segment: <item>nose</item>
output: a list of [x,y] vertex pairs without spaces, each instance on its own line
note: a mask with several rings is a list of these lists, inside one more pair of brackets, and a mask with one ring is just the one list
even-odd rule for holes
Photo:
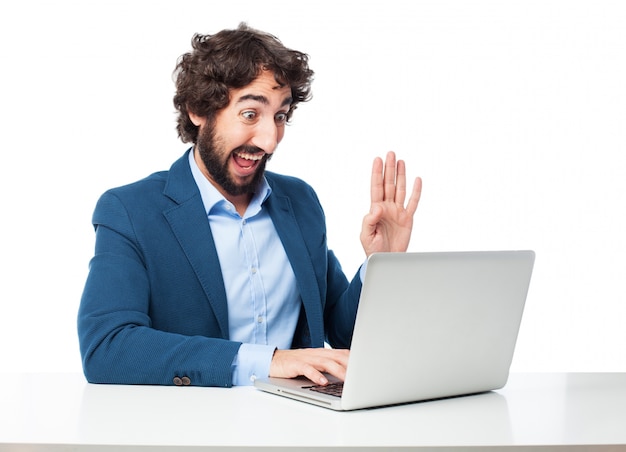
[[260,121],[257,125],[252,140],[252,144],[269,154],[273,154],[282,137],[282,132],[273,119],[271,120]]

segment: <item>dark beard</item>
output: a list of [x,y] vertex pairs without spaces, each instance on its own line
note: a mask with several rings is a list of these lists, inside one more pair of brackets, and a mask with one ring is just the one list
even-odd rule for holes
[[200,156],[206,168],[214,182],[218,184],[225,192],[232,196],[255,193],[264,175],[265,167],[267,162],[271,157],[271,155],[267,155],[260,161],[252,179],[248,183],[240,184],[231,178],[228,171],[229,161],[232,157],[232,154],[241,152],[250,153],[264,152],[259,147],[245,145],[235,148],[222,162],[220,154],[217,150],[217,145],[213,128],[208,122],[199,133],[196,145]]

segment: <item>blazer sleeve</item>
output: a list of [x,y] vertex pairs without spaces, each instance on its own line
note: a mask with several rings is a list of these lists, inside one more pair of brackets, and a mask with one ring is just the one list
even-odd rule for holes
[[[107,192],[99,200],[94,213],[94,225],[96,233],[95,255],[90,262],[89,271],[80,304],[77,321],[80,348],[85,376],[89,382],[115,384],[152,384],[161,385],[184,384],[228,387],[232,385],[232,363],[241,344],[221,338],[217,333],[212,337],[211,331],[205,331],[201,334],[183,334],[174,328],[155,329],[151,316],[151,281],[154,277],[147,267],[148,258],[136,233],[137,225],[120,198],[113,192]],[[185,287],[180,287],[180,297],[198,297]],[[167,256],[160,256],[161,260],[167,260]],[[170,271],[176,271],[174,264]]]
[[358,271],[352,280],[348,284],[345,275],[338,260],[335,256],[332,250],[328,250],[328,259],[327,282],[328,286],[324,314],[326,340],[333,348],[350,348],[362,285],[361,279]]

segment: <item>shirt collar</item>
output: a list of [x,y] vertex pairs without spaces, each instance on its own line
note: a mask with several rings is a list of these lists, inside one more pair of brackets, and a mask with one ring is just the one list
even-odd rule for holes
[[[189,163],[193,177],[200,192],[205,211],[208,215],[217,206],[224,203],[232,205],[208,180],[201,171],[196,162],[194,156],[194,148],[191,148],[188,156]],[[256,192],[254,194],[246,212],[246,217],[254,215],[260,211],[262,205],[271,193],[271,189],[265,177],[263,177]]]

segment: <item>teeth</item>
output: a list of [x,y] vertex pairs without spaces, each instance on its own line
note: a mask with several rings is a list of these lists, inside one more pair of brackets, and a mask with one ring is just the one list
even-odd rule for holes
[[262,159],[264,155],[263,153],[247,154],[249,153],[238,153],[237,156],[243,159],[251,161],[257,161]]

